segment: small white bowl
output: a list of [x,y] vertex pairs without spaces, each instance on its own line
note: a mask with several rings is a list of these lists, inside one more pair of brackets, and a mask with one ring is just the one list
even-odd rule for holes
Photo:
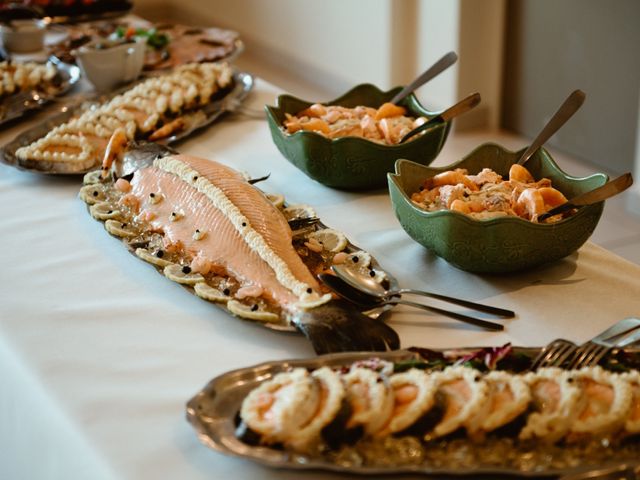
[[9,25],[1,25],[0,30],[3,46],[8,52],[15,53],[27,53],[36,52],[42,50],[44,46],[44,39],[46,28],[46,24],[43,20],[35,19],[12,20]]
[[[107,92],[122,84],[135,80],[141,74],[144,64],[144,57],[146,46],[146,38],[137,38],[132,42],[110,45],[108,40],[99,40],[79,48],[76,53],[78,63],[83,73],[99,92]],[[100,43],[103,47],[99,48]]]

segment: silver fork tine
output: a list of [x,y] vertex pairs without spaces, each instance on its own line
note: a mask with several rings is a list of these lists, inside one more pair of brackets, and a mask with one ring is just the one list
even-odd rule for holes
[[568,367],[570,369],[578,369],[596,365],[608,351],[609,347],[589,342],[579,347]]
[[573,352],[576,347],[573,343],[563,339],[556,339],[545,347],[543,349],[534,360],[530,368],[533,371],[545,367],[561,365]]

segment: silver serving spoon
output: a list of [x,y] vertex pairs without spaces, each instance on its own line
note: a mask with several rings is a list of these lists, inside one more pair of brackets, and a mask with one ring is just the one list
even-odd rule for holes
[[390,100],[390,103],[396,104],[413,92],[415,90],[444,71],[456,62],[458,58],[457,54],[452,51],[445,55],[399,92]]
[[505,330],[503,325],[487,321],[450,311],[418,303],[403,300],[397,297],[386,299],[381,299],[377,296],[371,295],[357,288],[352,287],[351,285],[335,275],[327,274],[319,274],[318,276],[322,282],[338,295],[348,301],[361,307],[368,308],[381,307],[379,306],[401,304],[440,314],[487,330],[496,331]]
[[399,143],[403,143],[418,134],[431,127],[438,122],[446,122],[476,107],[481,102],[481,97],[479,93],[473,93],[437,115],[433,116],[423,124],[413,129],[402,138]]
[[569,96],[548,122],[520,158],[517,163],[521,165],[527,162],[530,157],[554,134],[568,121],[581,106],[585,100],[586,94],[580,90],[574,90]]
[[400,288],[392,290],[386,290],[383,286],[370,276],[355,270],[347,268],[341,265],[335,265],[330,268],[336,275],[355,288],[359,289],[366,293],[377,297],[384,300],[405,294],[419,295],[466,307],[470,309],[487,313],[506,318],[512,318],[516,316],[513,311],[491,306],[430,292],[406,288]]
[[625,173],[619,177],[606,183],[605,184],[590,191],[579,195],[556,207],[542,214],[538,218],[538,223],[552,216],[560,214],[577,207],[589,205],[597,203],[620,193],[628,188],[632,185],[633,181],[631,173]]

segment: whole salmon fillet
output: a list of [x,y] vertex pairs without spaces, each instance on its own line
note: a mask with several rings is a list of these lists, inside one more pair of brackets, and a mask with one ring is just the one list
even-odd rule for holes
[[119,178],[113,174],[102,180],[100,175],[88,174],[88,184],[81,190],[80,197],[91,205],[90,210],[94,217],[105,222],[106,230],[122,238],[139,257],[159,267],[168,278],[192,288],[197,295],[222,305],[233,314],[246,319],[294,325],[309,338],[318,353],[349,350],[382,350],[399,347],[398,335],[383,322],[369,318],[350,305],[335,299],[317,280],[315,274],[323,270],[327,255],[309,250],[303,241],[295,240],[287,219],[265,194],[254,186],[239,172],[218,162],[182,154],[159,155],[153,162]]

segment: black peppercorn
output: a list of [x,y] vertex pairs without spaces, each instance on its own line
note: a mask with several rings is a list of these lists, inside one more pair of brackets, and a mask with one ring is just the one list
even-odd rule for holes
[[164,252],[163,250],[159,250],[156,252],[156,256],[159,258],[162,258],[164,256]]
[[182,269],[182,273],[187,274],[191,273],[191,268],[188,266],[183,266]]
[[256,311],[258,310],[258,306],[259,305],[255,304],[251,307],[251,311]]

